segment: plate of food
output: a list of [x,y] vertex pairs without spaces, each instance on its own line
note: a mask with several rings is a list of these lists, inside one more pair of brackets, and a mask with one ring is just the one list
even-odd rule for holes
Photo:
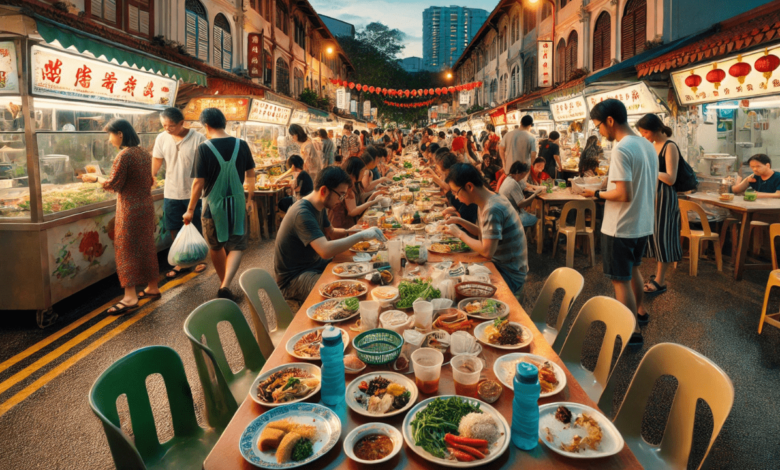
[[385,249],[385,245],[381,242],[377,240],[373,240],[369,241],[365,241],[359,242],[354,245],[349,250],[356,253],[373,253]]
[[346,390],[346,401],[348,406],[357,413],[369,417],[389,417],[403,413],[414,405],[418,396],[418,390],[413,380],[395,372],[374,372],[356,378],[349,384]]
[[548,397],[556,394],[563,390],[566,385],[566,376],[562,368],[553,362],[543,357],[531,354],[523,353],[512,353],[501,356],[494,362],[493,369],[495,375],[502,384],[510,390],[513,390],[513,382],[518,362],[526,362],[535,365],[539,371],[539,381],[541,388],[541,392],[540,397]]
[[509,308],[507,304],[499,300],[486,298],[469,298],[459,301],[458,308],[466,312],[471,317],[486,320],[492,320],[496,318],[503,318],[509,314]]
[[368,290],[366,285],[359,281],[349,280],[351,281],[335,281],[324,285],[320,287],[320,294],[324,297],[334,299],[343,299],[349,297],[359,297],[365,295]]
[[624,445],[624,439],[613,423],[600,412],[584,404],[569,402],[558,402],[540,406],[539,435],[542,442],[553,451],[566,457],[578,459],[601,458],[614,455],[621,451]]
[[239,442],[239,449],[243,457],[250,463],[261,468],[274,469],[294,468],[306,465],[323,456],[335,446],[339,439],[341,431],[341,422],[337,415],[327,407],[318,404],[306,403],[297,403],[283,406],[265,412],[252,421],[243,432]]
[[[320,360],[320,349],[322,345],[322,334],[326,326],[322,326],[301,332],[293,336],[286,344],[286,351],[292,356],[298,359],[311,360]],[[338,328],[342,334],[342,340],[344,344],[345,351],[350,342],[349,334],[344,329]]]
[[470,251],[470,248],[463,242],[459,240],[455,241],[449,242],[444,242],[434,243],[430,245],[429,250],[434,253],[443,254],[462,253]]
[[312,306],[307,309],[307,316],[313,320],[325,323],[333,323],[345,321],[351,319],[359,313],[359,300],[355,297],[351,297],[346,299],[334,299],[321,302]]
[[374,288],[371,292],[371,296],[375,301],[390,303],[394,301],[398,298],[399,294],[398,288],[393,286],[383,286]]
[[321,389],[321,371],[318,366],[308,363],[296,363],[278,366],[257,376],[249,392],[250,397],[257,403],[267,407],[276,407],[286,404],[300,402],[314,395]]
[[343,278],[354,278],[359,277],[370,271],[370,266],[365,263],[348,263],[341,263],[333,266],[332,271],[336,276]]
[[505,418],[491,406],[477,399],[457,396],[430,397],[420,402],[406,415],[402,427],[403,437],[410,449],[426,460],[446,467],[465,468],[481,466],[497,458],[506,451],[509,445],[511,430]]
[[508,319],[497,318],[493,320],[484,322],[476,326],[474,331],[474,335],[481,343],[500,349],[519,349],[529,345],[533,340],[533,334],[531,330],[524,326],[518,323],[509,321]]

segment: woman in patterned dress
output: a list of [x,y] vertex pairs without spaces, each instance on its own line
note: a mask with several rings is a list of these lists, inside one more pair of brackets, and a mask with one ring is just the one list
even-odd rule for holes
[[[105,312],[111,314],[122,314],[138,308],[139,297],[143,298],[158,299],[161,295],[158,285],[159,271],[154,235],[155,227],[155,218],[153,200],[151,194],[153,179],[151,172],[151,155],[140,147],[140,140],[129,121],[117,119],[110,122],[104,129],[108,134],[110,143],[121,151],[114,159],[111,175],[107,180],[88,173],[81,178],[85,182],[101,182],[105,190],[117,192],[114,242],[118,277],[125,292],[124,298]],[[139,294],[136,293],[136,286],[145,284],[147,288]]]

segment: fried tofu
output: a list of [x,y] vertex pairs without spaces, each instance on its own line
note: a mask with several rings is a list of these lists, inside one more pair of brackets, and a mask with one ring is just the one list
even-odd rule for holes
[[293,450],[298,441],[304,438],[295,432],[290,432],[285,435],[278,447],[276,453],[276,459],[278,464],[286,463],[290,461]]
[[261,433],[260,436],[258,446],[261,451],[265,452],[274,450],[278,448],[286,433],[284,430],[276,429],[270,427],[266,427]]

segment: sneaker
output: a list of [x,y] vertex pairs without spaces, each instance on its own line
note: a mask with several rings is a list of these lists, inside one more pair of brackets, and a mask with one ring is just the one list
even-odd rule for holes
[[221,298],[226,299],[233,301],[235,301],[235,298],[229,288],[220,288],[217,294],[217,298]]
[[642,334],[634,332],[631,337],[629,341],[627,346],[633,348],[638,348],[642,347],[644,342]]

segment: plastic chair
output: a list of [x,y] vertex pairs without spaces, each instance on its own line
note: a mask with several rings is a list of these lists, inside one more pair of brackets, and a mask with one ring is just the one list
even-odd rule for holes
[[[293,315],[289,307],[273,277],[265,270],[258,268],[253,268],[246,271],[240,276],[239,283],[247,298],[254,314],[252,317],[258,342],[263,354],[269,358],[275,347],[279,345],[289,325],[292,321]],[[266,314],[259,296],[259,290],[263,290],[267,293],[276,314],[277,326],[273,331],[269,330]]]
[[[219,428],[224,428],[247,395],[251,385],[265,364],[265,359],[240,308],[232,301],[225,299],[215,299],[199,306],[189,315],[184,324],[184,330],[191,343],[199,377],[203,388],[207,414],[210,423]],[[224,320],[230,323],[236,335],[244,360],[245,368],[233,374],[227,360],[218,332],[217,325]],[[200,340],[205,336],[205,344]]]
[[[610,374],[610,368],[616,337],[621,337],[621,350],[618,356],[619,360],[636,326],[636,320],[634,314],[624,305],[615,299],[602,296],[592,298],[585,303],[579,313],[562,345],[557,349],[560,335],[553,346],[553,350],[560,350],[559,356],[574,377],[593,401],[598,401],[608,381]],[[581,362],[582,348],[591,324],[596,321],[605,322],[606,330],[594,372],[589,371],[582,366]]]
[[[713,243],[716,259],[716,263],[718,271],[722,271],[722,256],[720,238],[718,234],[712,232],[705,212],[699,204],[686,200],[680,199],[679,202],[681,218],[681,231],[680,236],[689,239],[690,265],[690,276],[697,276],[699,257],[705,243],[709,241]],[[688,215],[688,211],[697,213],[701,220],[702,230],[691,230]]]
[[[101,420],[117,470],[143,470],[149,468],[168,468],[173,469],[200,468],[204,460],[217,441],[219,435],[215,430],[202,428],[198,425],[190,386],[180,356],[172,349],[165,346],[149,346],[132,352],[115,362],[95,381],[89,394],[89,404],[96,416]],[[174,438],[164,443],[159,443],[146,383],[147,376],[160,373],[164,379],[174,430]],[[116,403],[121,394],[126,394],[131,416],[134,439],[130,440],[122,431]]]
[[[594,237],[596,213],[594,200],[577,200],[568,202],[564,205],[559,222],[559,227],[554,240],[553,249],[553,259],[555,256],[559,238],[561,234],[565,235],[567,239],[566,266],[572,269],[574,264],[574,256],[576,236],[584,236],[588,238],[590,250],[591,266],[595,266],[595,244]],[[576,221],[574,226],[570,226],[566,225],[567,217],[571,210],[576,210]],[[586,221],[586,211],[591,211],[590,226],[588,227]]]
[[[651,347],[640,363],[613,421],[626,443],[644,468],[651,469],[669,468],[686,470],[691,449],[697,401],[699,397],[708,403],[713,415],[713,431],[706,451],[697,469],[701,468],[732,407],[734,396],[733,384],[724,371],[703,355],[679,344],[663,343]],[[650,445],[641,436],[642,420],[648,400],[657,379],[665,375],[672,375],[677,379],[678,385],[660,445]],[[599,408],[608,414],[612,410],[613,386],[611,382],[599,402]]]
[[[720,239],[721,247],[725,247],[725,242],[730,230],[731,240],[731,246],[730,255],[733,259],[736,253],[737,245],[739,238],[739,230],[741,226],[741,220],[734,218],[726,218],[723,222],[719,239]],[[764,231],[768,230],[770,240],[773,239],[771,230],[769,230],[769,224],[765,222],[753,220],[750,225],[747,242],[752,242],[753,246],[752,251],[754,255],[758,254],[762,245],[761,240]]]
[[765,322],[775,327],[780,328],[780,313],[771,314],[767,314],[768,303],[770,292],[772,287],[780,287],[780,270],[774,270],[770,273],[765,293],[761,316],[759,322],[758,333],[761,334],[763,326]]
[[[546,281],[538,297],[530,316],[532,320],[544,337],[548,344],[553,345],[559,332],[573,305],[584,287],[584,277],[572,268],[561,267],[553,271]],[[551,326],[546,323],[546,317],[553,296],[557,289],[564,289],[564,295],[557,318],[555,326]]]
[[780,236],[780,224],[771,224],[769,228],[770,247],[771,253],[772,262],[773,270],[778,270],[778,265],[777,256],[775,244],[775,238]]

